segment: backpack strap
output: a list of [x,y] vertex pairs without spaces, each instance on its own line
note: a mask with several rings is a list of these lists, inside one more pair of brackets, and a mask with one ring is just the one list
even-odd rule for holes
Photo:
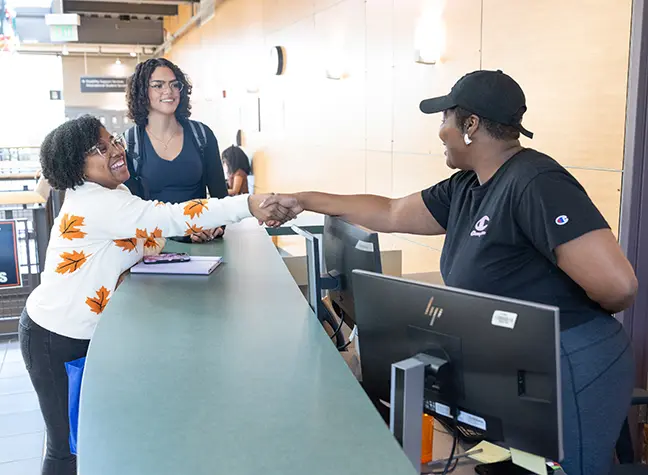
[[132,162],[133,170],[135,173],[135,178],[139,178],[139,170],[141,163],[141,156],[139,144],[139,133],[138,126],[134,126],[126,131],[126,137],[128,146],[127,151],[130,158]]
[[199,146],[201,154],[202,155],[206,147],[207,143],[206,133],[204,125],[200,122],[189,120],[189,123],[193,134]]
[[205,189],[205,193],[207,193],[207,174],[208,166],[206,154],[207,142],[205,127],[202,123],[197,121],[189,120],[189,124],[191,128],[195,143],[198,145],[199,152],[201,160],[203,166],[202,183],[202,188]]
[[131,172],[131,178],[136,184],[139,190],[136,194],[147,201],[150,197],[150,195],[146,180],[142,179],[140,174],[144,159],[144,155],[140,149],[141,139],[140,135],[141,131],[140,127],[136,125],[126,131],[125,136],[127,143],[127,162],[129,165],[129,172]]

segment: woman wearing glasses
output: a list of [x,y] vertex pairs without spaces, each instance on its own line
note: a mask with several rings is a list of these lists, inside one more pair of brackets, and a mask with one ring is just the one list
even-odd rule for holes
[[123,184],[129,177],[123,141],[110,135],[96,118],[87,116],[64,123],[48,135],[41,146],[42,173],[53,188],[66,191],[66,198],[52,229],[40,285],[29,296],[19,324],[19,338],[24,361],[37,394],[47,430],[47,451],[42,471],[44,475],[76,475],[76,458],[69,450],[68,391],[65,363],[85,356],[96,325],[102,313],[112,298],[123,273],[140,260],[146,249],[156,246],[155,239],[165,236],[183,235],[235,222],[253,216],[273,227],[295,216],[286,210],[297,202],[261,208],[260,204],[271,195],[246,195],[222,199],[196,200],[175,205],[143,200],[133,195]]
[[[184,73],[174,63],[162,58],[154,58],[138,64],[128,83],[127,96],[129,115],[136,125],[126,132],[128,167],[132,177],[125,183],[132,193],[144,199],[150,199],[168,203],[178,203],[194,199],[207,198],[207,190],[211,197],[222,198],[229,196],[221,163],[218,144],[213,132],[204,124],[190,120],[190,98],[192,87]],[[209,241],[223,234],[225,228],[215,228],[202,231],[179,239],[189,242],[202,242]]]

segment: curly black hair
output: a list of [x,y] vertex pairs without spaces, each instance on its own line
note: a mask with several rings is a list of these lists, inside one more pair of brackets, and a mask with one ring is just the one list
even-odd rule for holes
[[40,159],[43,176],[54,189],[61,190],[71,189],[84,184],[84,169],[87,152],[99,142],[101,130],[103,126],[97,118],[86,115],[79,118],[68,121],[59,126],[47,135],[40,148]]
[[231,146],[222,151],[222,159],[226,164],[230,173],[233,174],[240,170],[244,172],[248,175],[252,175],[252,172],[249,159],[243,150],[237,146]]
[[[515,127],[502,124],[491,120],[480,117],[480,122],[484,127],[488,134],[495,139],[507,141],[520,139],[520,131]],[[453,108],[457,126],[464,132],[466,122],[470,116],[475,115],[472,113],[459,107]]]
[[180,94],[180,101],[175,113],[176,117],[179,121],[186,121],[191,115],[191,109],[190,98],[192,91],[192,86],[188,78],[179,67],[170,61],[164,58],[152,58],[137,65],[133,74],[127,81],[127,91],[126,95],[129,114],[129,118],[135,122],[138,126],[145,127],[148,123],[148,119],[150,103],[148,94],[150,78],[154,71],[159,67],[166,67],[172,70],[177,80],[181,82],[184,87]]

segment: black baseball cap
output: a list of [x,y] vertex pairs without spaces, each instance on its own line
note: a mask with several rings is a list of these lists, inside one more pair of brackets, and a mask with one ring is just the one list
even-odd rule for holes
[[525,129],[521,124],[522,116],[527,110],[525,96],[518,83],[500,70],[495,71],[477,70],[464,76],[456,82],[448,95],[424,100],[420,103],[420,109],[423,113],[430,114],[440,112],[457,107],[489,120],[502,124],[515,127],[520,133],[529,138],[533,138],[533,133]]

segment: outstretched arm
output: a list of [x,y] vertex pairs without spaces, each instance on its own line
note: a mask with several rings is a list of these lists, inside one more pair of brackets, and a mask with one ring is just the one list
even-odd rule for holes
[[[304,210],[332,216],[336,216],[348,221],[368,228],[378,232],[396,232],[426,235],[437,235],[444,234],[445,230],[430,213],[423,200],[420,192],[398,199],[394,199],[373,195],[337,195],[314,192],[304,192],[293,195],[274,195],[266,200],[265,204],[279,203],[290,209],[296,214]],[[288,201],[293,198],[296,202]]]

